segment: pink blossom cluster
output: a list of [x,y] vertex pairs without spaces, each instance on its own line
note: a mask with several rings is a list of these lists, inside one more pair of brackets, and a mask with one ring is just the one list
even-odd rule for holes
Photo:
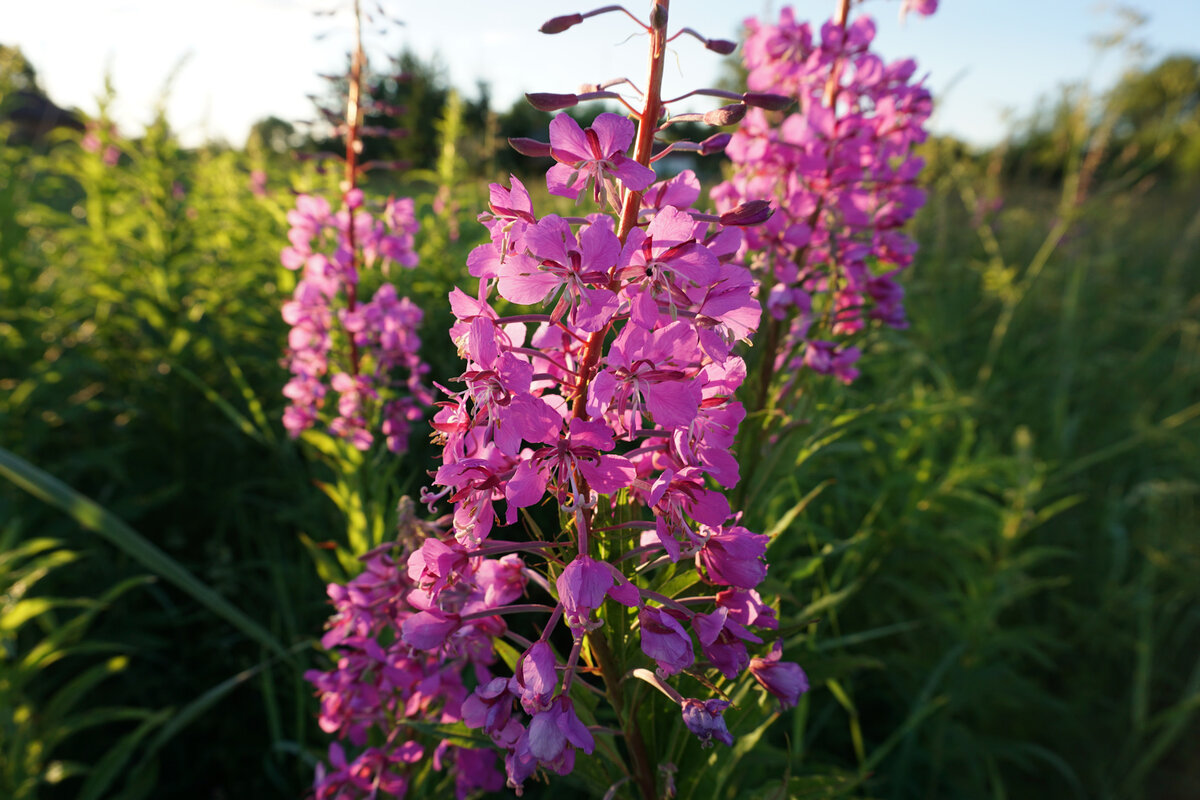
[[[734,258],[742,243],[742,231],[694,209],[701,188],[690,171],[659,183],[651,168],[626,156],[636,130],[630,119],[604,112],[586,130],[565,114],[551,122],[549,150],[556,162],[546,177],[549,192],[577,200],[586,193],[602,205],[613,203],[629,220],[645,196],[637,224],[627,226],[600,212],[583,217],[537,216],[525,186],[513,176],[510,187],[491,185],[490,213],[481,217],[492,239],[472,252],[467,265],[480,284],[475,295],[454,289],[449,299],[457,321],[450,333],[468,365],[433,419],[444,449],[429,502],[442,497],[453,503],[453,537],[426,540],[409,559],[409,577],[418,584],[408,601],[422,609],[401,624],[404,643],[439,658],[459,651],[476,630],[475,617],[459,610],[460,597],[488,591],[475,564],[494,548],[537,548],[536,564],[522,567],[530,588],[549,604],[495,607],[495,614],[539,614],[537,639],[525,642],[512,674],[483,681],[461,707],[463,720],[504,750],[508,784],[517,790],[539,768],[564,775],[573,769],[577,751],[594,752],[596,722],[583,718],[570,693],[574,683],[599,691],[579,670],[585,636],[590,659],[604,633],[606,599],[635,611],[642,658],[656,668],[654,681],[679,704],[682,720],[704,743],[733,741],[721,715],[728,701],[685,699],[666,683],[675,676],[714,671],[732,681],[748,670],[785,704],[794,704],[806,685],[799,666],[780,661],[778,648],[765,658],[751,658],[749,647],[763,643],[758,631],[777,629],[775,613],[755,589],[766,575],[767,537],[744,528],[720,489],[736,485],[740,468],[730,449],[745,411],[734,395],[747,371],[734,346],[753,335],[761,315],[753,278]],[[526,508],[557,505],[562,532],[547,542],[508,542],[499,538]],[[705,594],[668,597],[649,588],[667,565],[693,568]],[[556,652],[552,636],[562,622],[570,651]],[[744,207],[725,215],[726,222],[747,219]]]
[[347,193],[345,207],[334,214],[325,198],[301,195],[288,215],[290,245],[281,252],[283,266],[302,273],[291,298],[282,308],[283,319],[292,326],[288,340],[287,364],[293,376],[283,389],[290,403],[284,414],[284,426],[294,438],[319,422],[326,404],[335,409],[328,419],[328,431],[364,451],[382,434],[390,451],[400,453],[406,449],[410,425],[433,399],[421,380],[429,368],[419,359],[421,310],[406,297],[398,297],[394,285],[384,282],[367,302],[357,298],[361,270],[394,263],[410,269],[418,262],[412,243],[417,226],[412,199],[389,200],[380,220],[364,209],[361,189]]
[[[808,22],[798,22],[791,8],[784,8],[776,25],[749,19],[743,55],[751,91],[778,91],[798,99],[798,108],[784,116],[751,107],[726,149],[736,169],[729,180],[712,190],[718,208],[728,209],[750,198],[772,198],[777,212],[765,225],[748,230],[740,257],[745,258],[762,281],[770,286],[765,308],[785,328],[772,368],[793,373],[805,367],[850,382],[858,375],[856,338],[872,320],[900,329],[907,326],[898,274],[912,263],[917,244],[900,230],[924,203],[926,194],[916,184],[924,160],[912,154],[914,146],[927,138],[924,126],[931,111],[930,93],[914,78],[916,62],[906,59],[887,64],[870,50],[876,27],[865,15],[845,27],[832,20],[823,25],[817,38]],[[936,9],[936,1],[906,2],[905,8],[926,15]]]
[[112,123],[102,126],[100,122],[93,120],[88,120],[84,134],[80,141],[81,149],[91,153],[101,153],[102,162],[107,166],[112,167],[119,163],[121,151],[115,143],[119,137],[116,126]]
[[[319,765],[314,786],[314,800],[347,800],[382,795],[400,797],[408,791],[411,767],[430,755],[435,770],[450,769],[455,777],[456,797],[461,800],[479,790],[496,791],[505,784],[496,752],[490,748],[460,747],[443,740],[430,754],[416,738],[420,726],[452,725],[462,721],[468,696],[467,680],[485,686],[494,678],[495,655],[491,637],[504,633],[504,622],[491,611],[518,599],[524,590],[523,561],[513,553],[497,558],[478,557],[453,563],[462,578],[450,591],[441,592],[439,613],[455,619],[455,637],[434,653],[420,636],[411,642],[400,631],[418,629],[433,637],[438,634],[414,622],[428,615],[428,593],[409,575],[414,571],[397,564],[390,545],[367,554],[363,572],[344,586],[330,583],[328,593],[335,610],[321,644],[332,653],[336,664],[329,671],[311,670],[304,677],[316,687],[320,703],[319,726],[337,739],[329,746],[328,763]],[[430,539],[432,550],[439,550],[439,541]]]

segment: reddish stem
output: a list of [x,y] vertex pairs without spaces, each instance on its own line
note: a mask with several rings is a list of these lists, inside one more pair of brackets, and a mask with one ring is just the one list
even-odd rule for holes
[[[839,57],[832,66],[825,88],[825,104],[832,109],[835,101],[842,61]],[[834,22],[843,31],[843,50],[845,46],[845,33],[849,10],[850,0],[839,0]]]
[[[661,90],[665,62],[669,0],[652,0],[649,31],[650,41],[648,76],[643,108],[638,117],[638,125],[632,158],[644,166],[650,166],[655,131],[663,108]],[[632,763],[632,773],[644,800],[656,800],[657,795],[655,775],[637,719],[637,708],[635,704],[622,721],[621,726]],[[611,703],[619,716],[625,706],[621,686],[622,672],[615,660],[606,638],[601,631],[592,631],[588,637]],[[572,417],[587,418],[585,405],[588,385],[599,360],[610,325],[589,337],[581,362],[579,387],[572,408]],[[637,224],[642,202],[642,193],[626,189],[617,235],[622,245]]]
[[[363,111],[360,101],[363,70],[365,59],[362,43],[360,6],[359,0],[355,0],[354,7],[355,29],[355,47],[351,59],[346,118],[347,131],[346,140],[345,175],[342,187],[344,197],[355,188],[358,169],[358,159],[361,149],[361,131],[363,119]],[[347,243],[351,260],[351,270],[357,279],[359,268],[359,255],[355,241],[354,218],[355,211],[347,205]],[[359,372],[359,352],[353,335],[350,335],[351,374],[356,377]],[[347,310],[353,313],[357,304],[357,282],[348,282],[346,290],[347,296]]]

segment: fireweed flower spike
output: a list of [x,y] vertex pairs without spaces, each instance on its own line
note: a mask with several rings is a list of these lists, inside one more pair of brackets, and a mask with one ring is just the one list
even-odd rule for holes
[[[766,536],[747,529],[721,490],[737,485],[741,469],[731,449],[745,410],[735,398],[747,371],[738,349],[757,332],[764,297],[743,261],[746,240],[812,237],[785,214],[771,215],[766,200],[779,201],[773,182],[723,199],[718,213],[696,207],[702,188],[692,172],[656,181],[654,139],[674,119],[660,89],[668,42],[685,33],[719,53],[731,48],[686,29],[668,33],[668,0],[653,0],[648,23],[635,23],[648,34],[651,58],[647,79],[592,85],[573,95],[533,94],[536,103],[573,103],[622,91],[633,120],[608,112],[584,126],[561,114],[550,124],[549,143],[515,142],[519,150],[555,158],[546,178],[549,191],[597,206],[572,219],[539,213],[519,180],[491,187],[488,210],[479,217],[491,237],[467,259],[478,288],[451,292],[451,337],[465,367],[445,388],[432,424],[443,455],[423,500],[450,505],[442,527],[428,526],[366,556],[364,572],[347,586],[328,589],[336,612],[323,643],[338,654],[335,669],[309,674],[321,698],[321,726],[338,737],[315,789],[317,797],[358,797],[405,790],[422,753],[438,769],[454,764],[458,797],[505,782],[519,793],[533,775],[571,773],[578,758],[613,758],[615,786],[627,780],[645,800],[666,794],[675,768],[643,736],[625,693],[627,676],[654,683],[701,745],[732,744],[722,686],[755,680],[784,705],[794,705],[805,684],[802,670],[764,642],[763,632],[778,630],[776,611],[758,590],[767,574]],[[345,239],[313,247],[332,212],[315,199],[297,210],[290,262],[314,275],[296,314],[323,348],[336,323],[370,324],[320,305],[368,265],[351,255],[372,238],[359,196],[347,191]],[[772,81],[756,81],[745,95],[704,88],[689,95],[720,98],[723,108],[699,118],[722,123],[779,112],[796,93],[786,68]],[[361,415],[380,390],[359,371],[342,369],[336,388],[341,416]],[[426,744],[419,731],[460,722],[481,739],[478,748]],[[809,99],[796,127],[826,142],[837,119]],[[558,34],[600,13],[628,10],[607,6],[550,20],[542,29]],[[540,526],[548,541],[529,541],[517,517],[556,512],[558,524]],[[712,154],[736,142],[718,132],[699,143],[674,143],[676,150]],[[860,195],[839,185],[834,199],[819,202],[860,211]],[[849,370],[843,349],[812,350],[836,369]],[[664,593],[666,579],[691,574],[695,589]],[[312,406],[321,403],[321,389],[311,381],[296,389]],[[839,53],[864,43],[861,33],[837,37]],[[350,362],[364,358],[370,339],[354,340]],[[371,252],[396,252],[380,241]]]
[[[924,162],[911,151],[927,137],[924,126],[932,108],[929,91],[915,78],[916,64],[910,59],[887,64],[870,50],[876,29],[869,16],[847,21],[849,2],[841,0],[838,15],[816,31],[806,22],[798,22],[792,8],[784,8],[776,25],[749,18],[743,56],[750,91],[783,92],[798,101],[793,111],[783,115],[752,107],[725,149],[736,168],[730,180],[713,189],[714,202],[725,211],[748,199],[771,199],[778,212],[762,226],[748,229],[739,256],[749,263],[764,287],[770,329],[766,357],[769,371],[793,375],[806,368],[848,383],[855,379],[861,350],[854,342],[870,323],[906,328],[902,291],[895,277],[912,263],[917,245],[900,230],[924,203],[925,193],[915,184]],[[900,12],[934,13],[937,0],[905,0]]]
[[[734,396],[747,372],[736,348],[753,337],[761,314],[754,279],[737,258],[747,226],[770,222],[767,204],[748,197],[719,215],[695,208],[702,190],[691,171],[657,183],[652,154],[656,134],[672,121],[660,87],[667,44],[675,37],[668,33],[668,1],[653,0],[649,23],[637,23],[650,37],[649,77],[636,88],[628,80],[595,85],[576,95],[532,94],[535,104],[570,105],[624,87],[633,119],[604,112],[584,127],[562,114],[549,125],[549,192],[597,205],[579,219],[539,214],[521,181],[491,186],[489,208],[480,218],[491,237],[467,259],[478,290],[451,292],[452,338],[465,365],[433,420],[443,457],[425,499],[451,503],[452,532],[409,551],[397,649],[409,659],[473,664],[479,683],[458,707],[442,700],[442,713],[461,720],[503,753],[508,785],[517,790],[537,771],[566,775],[580,758],[619,752],[596,741],[618,731],[629,759],[614,775],[629,776],[644,798],[660,797],[657,756],[642,738],[635,715],[625,716],[622,683],[626,670],[652,666],[663,680],[745,680],[762,631],[777,628],[773,609],[754,590],[766,576],[766,537],[745,529],[719,488],[737,484],[739,467],[730,450],[744,410]],[[733,742],[721,716],[726,699],[687,699],[663,682],[681,714],[680,721],[704,742]],[[546,506],[558,509],[559,524],[549,543],[523,542],[516,518]],[[712,120],[735,121],[753,103],[777,108],[786,101],[767,92],[743,96],[702,89],[728,103]],[[693,573],[708,594],[668,597],[657,591],[666,565]],[[495,664],[486,637],[507,637],[520,645],[511,675]],[[549,21],[543,30],[557,34],[599,13],[628,10],[610,6]],[[682,150],[719,153],[728,137],[716,135]],[[523,550],[516,573],[484,555]],[[578,699],[593,690],[611,701],[593,711]],[[640,646],[612,647],[609,637],[636,637]],[[700,38],[706,47],[724,53],[729,44]],[[611,624],[614,614],[636,622],[634,629]],[[536,143],[518,142],[518,150],[545,154]],[[618,664],[615,652],[629,653],[634,663]]]
[[389,198],[378,218],[368,210],[364,194],[356,185],[362,168],[358,163],[363,133],[360,93],[365,62],[360,45],[353,54],[344,127],[346,143],[342,206],[335,214],[325,198],[300,194],[295,208],[287,213],[289,246],[281,252],[282,265],[300,274],[291,300],[283,305],[282,316],[291,327],[285,361],[292,375],[283,392],[290,402],[283,416],[284,427],[293,438],[323,422],[329,433],[352,443],[359,450],[368,450],[381,435],[391,453],[406,451],[410,426],[433,400],[422,380],[428,368],[419,358],[421,310],[385,281],[368,301],[358,295],[363,273],[378,266],[385,274],[391,264],[410,269],[418,264],[413,241],[418,228],[413,200]]

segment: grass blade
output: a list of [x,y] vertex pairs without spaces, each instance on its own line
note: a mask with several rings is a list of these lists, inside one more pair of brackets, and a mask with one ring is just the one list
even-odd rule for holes
[[107,510],[50,475],[5,449],[0,447],[0,474],[35,497],[69,515],[84,528],[96,532],[147,568],[189,595],[214,614],[224,619],[245,634],[277,654],[290,658],[284,647],[272,634],[194,576],[188,570]]

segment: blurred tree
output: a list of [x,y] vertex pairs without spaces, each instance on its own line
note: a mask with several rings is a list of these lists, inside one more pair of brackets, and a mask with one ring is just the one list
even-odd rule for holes
[[253,158],[269,158],[291,152],[295,143],[296,130],[293,124],[274,116],[269,116],[254,123],[249,132],[245,146],[246,153]]
[[[411,168],[434,169],[442,145],[433,122],[442,119],[450,88],[445,68],[437,59],[423,61],[416,53],[406,50],[392,59],[389,71],[372,70],[365,90],[364,115],[365,136],[363,160],[403,161]],[[485,84],[479,84],[479,97],[463,100],[462,117],[467,130],[482,138],[487,128],[490,98]],[[316,103],[327,123],[344,117],[347,81],[344,75],[334,80],[332,90]],[[329,129],[310,131],[310,141],[319,151],[342,152],[345,148]]]
[[8,145],[29,144],[41,140],[54,128],[65,127],[81,131],[85,128],[76,114],[61,108],[48,98],[39,85],[35,69],[17,46],[0,45],[0,120],[14,123],[8,137]]
[[37,81],[36,70],[18,47],[0,44],[0,104],[15,92],[24,90],[41,91]]
[[1165,58],[1152,68],[1127,72],[1108,97],[1109,112],[1115,115],[1114,140],[1130,150],[1129,157],[1149,158],[1153,161],[1160,162],[1172,172],[1193,175],[1200,171],[1200,58],[1189,55],[1173,55]]

